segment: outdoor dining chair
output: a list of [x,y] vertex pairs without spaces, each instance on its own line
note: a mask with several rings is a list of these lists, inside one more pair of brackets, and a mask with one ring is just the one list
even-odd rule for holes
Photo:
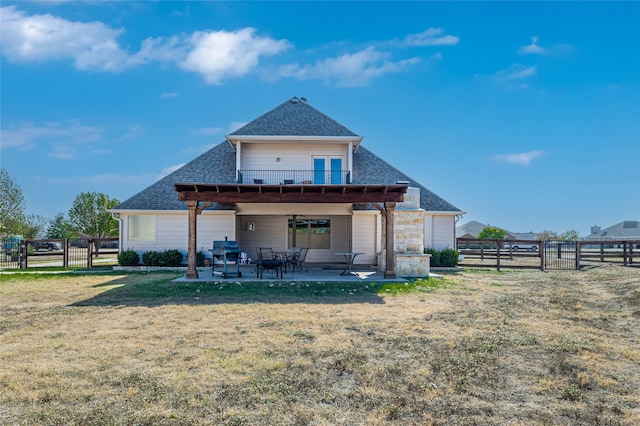
[[298,272],[302,272],[302,265],[304,264],[309,248],[301,248],[299,252],[294,255],[289,261],[289,265],[291,265],[292,271],[298,270]]

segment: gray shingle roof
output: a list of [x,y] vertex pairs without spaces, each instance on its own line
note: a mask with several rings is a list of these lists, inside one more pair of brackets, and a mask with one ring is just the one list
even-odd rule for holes
[[294,97],[235,131],[230,136],[244,135],[257,136],[306,136],[357,137],[358,135],[336,121],[309,105],[300,98]]
[[399,181],[408,181],[410,186],[420,188],[420,207],[428,211],[457,212],[461,212],[461,210],[435,194],[418,182],[383,160],[361,145],[353,156],[353,177],[352,182],[356,184],[393,184]]
[[[175,182],[188,183],[235,183],[235,153],[227,141],[219,144],[182,167],[116,206],[113,210],[187,210],[186,203],[178,200],[178,195],[173,186]],[[302,101],[295,103],[287,101],[232,134],[242,135],[289,135],[322,136],[358,136],[348,129]],[[394,184],[398,181],[408,181],[411,186],[420,188],[421,194],[420,207],[428,211],[459,212],[459,209],[438,196],[419,183],[386,162],[365,148],[361,146],[353,155],[353,184]],[[209,209],[234,209],[230,206],[214,203]],[[293,127],[287,128],[285,123],[290,123]]]

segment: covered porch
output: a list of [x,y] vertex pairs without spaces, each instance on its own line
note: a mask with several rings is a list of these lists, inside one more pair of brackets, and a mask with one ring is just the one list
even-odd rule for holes
[[[196,267],[197,236],[197,219],[204,209],[213,202],[238,206],[254,205],[261,206],[279,206],[285,204],[296,205],[300,207],[297,211],[304,211],[303,207],[315,204],[322,206],[343,204],[347,205],[372,203],[382,214],[382,247],[394,247],[394,221],[393,214],[397,202],[402,202],[409,185],[405,183],[390,185],[326,185],[302,184],[298,185],[222,184],[177,183],[173,185],[178,194],[179,200],[187,202],[188,212],[188,266],[186,279],[199,279],[199,273]],[[396,278],[394,250],[384,250],[385,256],[383,278],[388,279]],[[289,239],[296,236],[296,223],[302,223],[297,220],[296,214],[292,214],[288,220],[290,229],[293,222],[293,236],[289,229]],[[238,220],[240,230],[245,230],[255,225],[251,220]],[[346,241],[347,246],[337,251],[352,251],[352,242],[350,236]],[[297,247],[295,240],[293,242],[284,240],[291,247]]]

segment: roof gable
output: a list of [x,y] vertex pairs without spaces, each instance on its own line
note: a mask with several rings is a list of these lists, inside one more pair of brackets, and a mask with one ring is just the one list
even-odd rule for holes
[[235,131],[227,137],[246,136],[271,136],[346,137],[356,138],[359,136],[346,127],[309,105],[304,98],[294,97]]

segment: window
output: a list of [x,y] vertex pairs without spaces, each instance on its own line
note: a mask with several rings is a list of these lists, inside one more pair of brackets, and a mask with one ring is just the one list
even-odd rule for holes
[[297,219],[295,222],[296,227],[295,238],[295,245],[294,243],[293,220],[289,219],[288,224],[288,244],[290,248],[292,247],[316,249],[331,249],[331,221],[328,219]]
[[[342,169],[342,158],[336,157],[314,156],[313,159],[313,171],[314,169],[313,180],[313,184],[323,184],[327,183],[334,184],[343,184]],[[327,164],[329,165],[329,169],[327,169]]]
[[132,215],[128,217],[128,241],[155,241],[156,237],[155,233],[156,223],[156,217],[152,215]]

